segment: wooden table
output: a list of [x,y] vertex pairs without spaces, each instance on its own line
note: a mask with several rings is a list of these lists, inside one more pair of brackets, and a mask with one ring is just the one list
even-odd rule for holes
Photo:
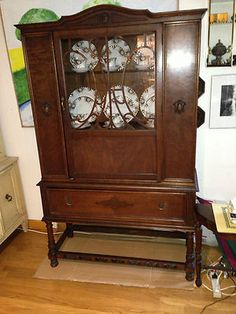
[[[210,230],[216,235],[220,235],[220,236],[224,237],[225,240],[235,240],[236,242],[236,234],[226,233],[218,233],[216,225],[213,210],[211,205],[209,205],[197,204],[196,209],[197,222],[196,227],[195,233],[196,241],[196,247],[195,251],[196,257],[196,284],[199,288],[200,287],[202,283],[201,278],[201,269],[216,268],[216,267],[215,267],[208,265],[202,265],[202,259],[201,255],[202,247],[202,225],[209,229]],[[236,270],[232,268],[228,268],[221,266],[217,266],[218,269],[229,271],[234,271]]]

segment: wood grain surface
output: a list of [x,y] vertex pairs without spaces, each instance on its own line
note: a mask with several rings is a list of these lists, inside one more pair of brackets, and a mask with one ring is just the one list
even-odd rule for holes
[[[12,241],[0,254],[0,282],[1,286],[0,299],[0,313],[15,313],[19,314],[24,313],[55,313],[60,314],[70,313],[93,314],[123,314],[136,313],[149,314],[164,313],[179,314],[184,313],[199,314],[205,306],[215,301],[212,296],[211,292],[206,290],[204,287],[196,288],[192,291],[172,289],[156,288],[152,289],[148,288],[125,287],[101,284],[90,284],[68,281],[35,279],[33,276],[38,267],[47,253],[47,236],[43,234],[28,233],[19,233]],[[206,309],[204,313],[232,314],[236,312],[236,297],[232,297],[225,300],[220,301]],[[219,253],[214,251],[216,257]],[[214,254],[209,253],[213,259]],[[232,285],[229,280],[228,285]]]

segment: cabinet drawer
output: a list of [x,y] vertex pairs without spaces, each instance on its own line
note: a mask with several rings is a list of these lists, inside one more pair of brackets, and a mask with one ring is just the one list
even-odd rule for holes
[[61,217],[84,219],[91,221],[96,220],[123,221],[147,221],[164,220],[168,224],[184,222],[184,217],[186,217],[186,193],[171,193],[149,192],[102,191],[86,190],[47,189],[47,206],[50,214],[54,216]]
[[1,173],[0,176],[0,208],[4,229],[6,230],[13,225],[20,216],[17,205],[16,194],[14,183],[14,171],[13,167],[11,167]]

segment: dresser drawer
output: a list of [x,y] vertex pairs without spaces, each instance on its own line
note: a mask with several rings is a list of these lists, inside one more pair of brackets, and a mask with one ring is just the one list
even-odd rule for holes
[[184,217],[186,217],[186,193],[171,193],[149,192],[138,192],[87,190],[47,189],[47,205],[49,212],[49,214],[58,217],[63,217],[83,219],[91,221],[97,220],[122,221],[127,221],[131,222],[140,221],[156,221],[154,220],[164,221],[168,224],[179,223],[184,222]]
[[17,161],[17,157],[7,157],[0,161],[0,244],[4,242],[12,232],[13,233],[21,224],[25,232],[27,229],[27,217],[25,209],[25,205],[22,191],[19,173]]
[[17,200],[16,189],[14,184],[15,182],[15,178],[14,169],[15,168],[12,167],[8,168],[0,174],[0,209],[4,230],[8,230],[18,219],[20,217],[20,213],[18,210],[18,205]]

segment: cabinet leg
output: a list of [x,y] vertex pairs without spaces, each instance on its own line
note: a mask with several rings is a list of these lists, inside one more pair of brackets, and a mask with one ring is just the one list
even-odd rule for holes
[[50,222],[46,221],[46,225],[48,237],[48,257],[50,260],[50,264],[52,267],[56,267],[58,265],[58,261],[56,255],[56,247],[54,237],[53,231],[52,222]]
[[67,236],[70,238],[72,238],[74,236],[73,227],[72,223],[66,223]]
[[194,280],[194,262],[193,245],[193,232],[187,232],[186,235],[187,236],[186,241],[186,277],[185,275],[186,280],[190,281]]
[[26,218],[21,224],[23,231],[26,232],[28,231],[28,221]]
[[196,280],[195,282],[197,287],[200,287],[202,284],[201,276],[202,260],[201,254],[202,246],[202,228],[200,223],[198,223],[196,224],[195,233],[195,237],[196,237],[195,241],[196,249],[195,247],[196,271]]

